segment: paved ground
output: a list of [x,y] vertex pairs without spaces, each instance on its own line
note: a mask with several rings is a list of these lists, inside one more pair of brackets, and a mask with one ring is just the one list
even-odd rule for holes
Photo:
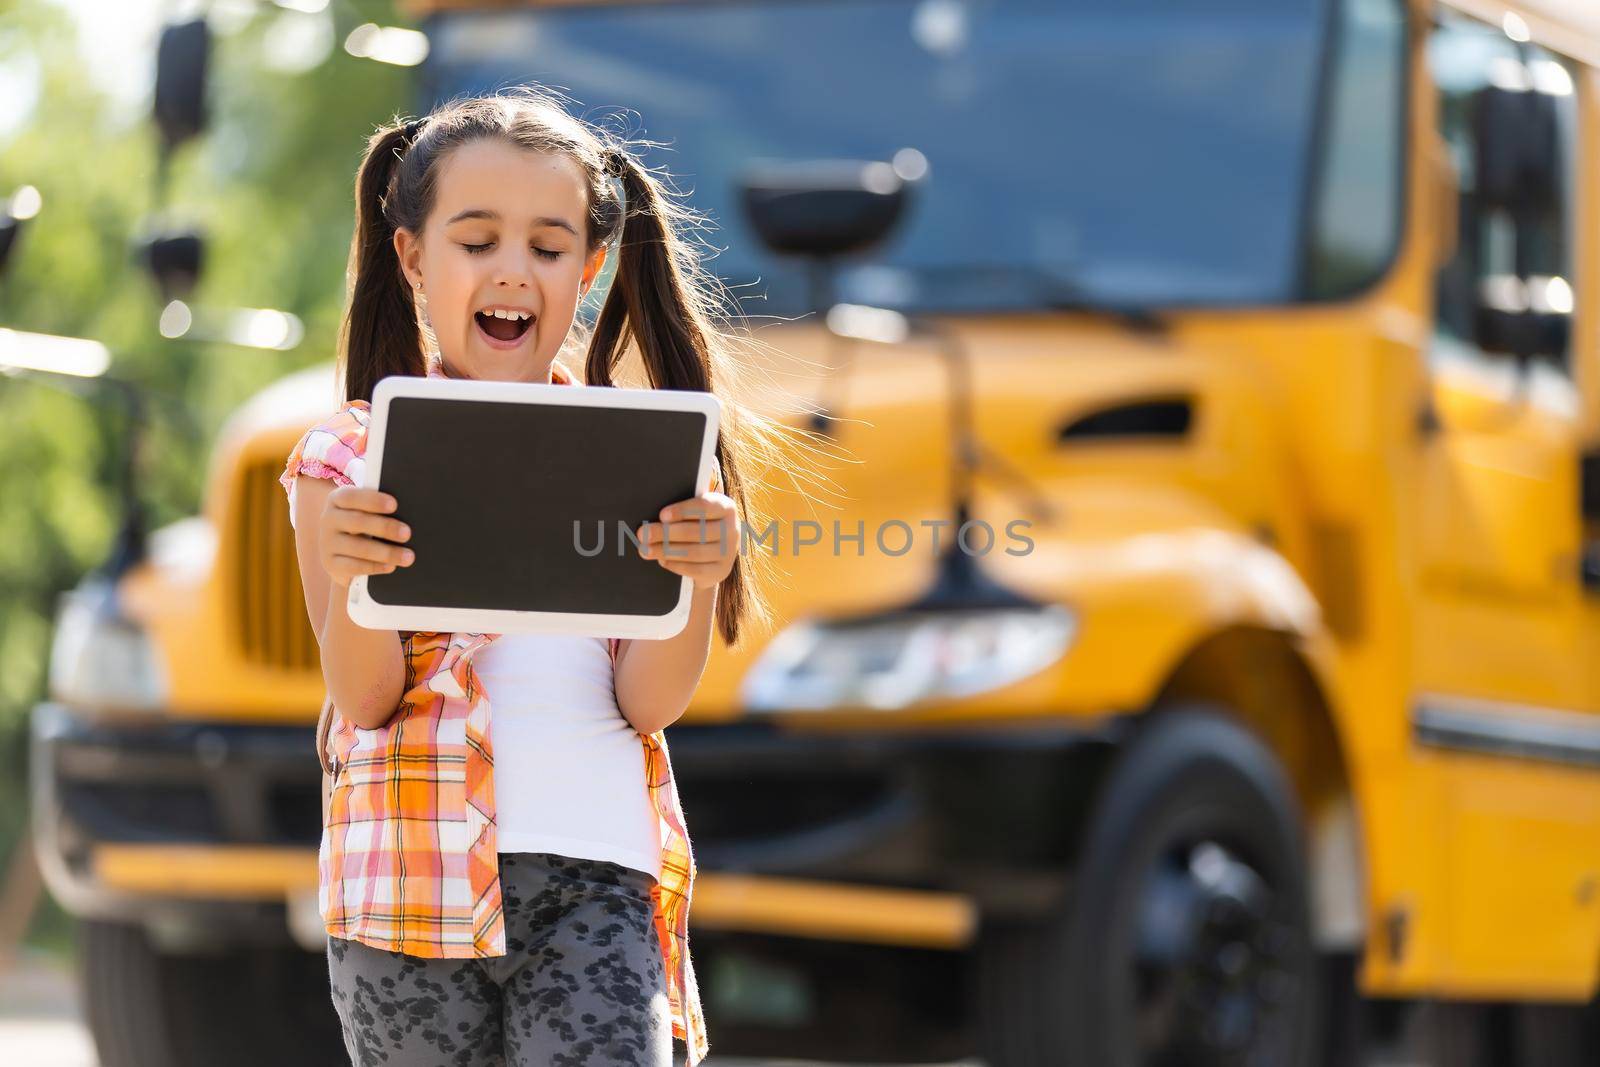
[[49,957],[24,954],[17,967],[0,975],[0,1063],[45,1067],[96,1067],[96,1058],[77,1011],[76,992],[71,972]]

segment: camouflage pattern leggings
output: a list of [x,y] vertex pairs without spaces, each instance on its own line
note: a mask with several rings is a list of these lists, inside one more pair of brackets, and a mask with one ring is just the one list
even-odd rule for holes
[[649,873],[612,862],[542,853],[510,853],[499,856],[508,950],[505,956],[464,960],[422,958],[329,936],[328,955],[332,995],[352,1064],[394,1067],[574,1067],[581,1065],[672,1067],[672,1037],[664,971],[649,892],[655,881]]

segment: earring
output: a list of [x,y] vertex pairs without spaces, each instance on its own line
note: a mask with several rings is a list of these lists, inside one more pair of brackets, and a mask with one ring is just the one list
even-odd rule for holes
[[[422,308],[422,320],[425,327],[431,330],[432,328],[431,318],[426,307]],[[420,280],[413,283],[417,296],[426,299]]]

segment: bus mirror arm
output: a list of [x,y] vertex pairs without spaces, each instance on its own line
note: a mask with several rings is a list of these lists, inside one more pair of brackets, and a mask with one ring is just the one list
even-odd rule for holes
[[1435,131],[1426,138],[1427,172],[1429,176],[1431,208],[1434,215],[1433,238],[1434,269],[1441,269],[1450,262],[1456,251],[1459,238],[1460,190],[1459,177],[1447,143],[1441,134]]

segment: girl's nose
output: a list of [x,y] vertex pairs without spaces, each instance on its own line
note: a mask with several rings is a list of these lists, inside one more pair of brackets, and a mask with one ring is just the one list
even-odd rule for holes
[[497,259],[494,265],[495,273],[495,283],[502,286],[528,288],[535,273],[534,254],[528,250],[510,251]]

